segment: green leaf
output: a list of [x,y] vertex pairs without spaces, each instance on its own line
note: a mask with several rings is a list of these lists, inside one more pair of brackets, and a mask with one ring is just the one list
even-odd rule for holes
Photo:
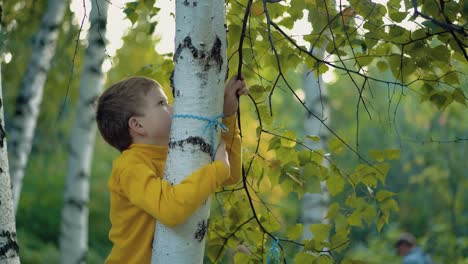
[[466,106],[467,105],[466,102],[467,101],[464,94],[463,90],[459,89],[461,88],[457,88],[452,92],[452,96],[455,101]]
[[380,208],[384,213],[390,213],[390,211],[395,211],[395,212],[399,211],[399,209],[398,205],[394,199],[386,199],[385,201],[381,203]]
[[317,256],[306,252],[300,252],[296,254],[294,258],[294,263],[297,264],[311,263]]
[[351,231],[347,228],[338,230],[337,231],[334,235],[332,235],[330,240],[331,242],[332,248],[335,248],[336,251],[339,252],[345,249],[346,249],[349,244],[350,243],[347,243],[343,245],[343,243],[349,240],[348,236],[350,232]]
[[380,232],[385,224],[388,223],[388,215],[385,215],[383,214],[378,218],[377,223],[377,228],[379,232]]
[[314,151],[311,154],[311,160],[317,164],[322,164],[324,157],[323,150],[319,149]]
[[258,106],[258,110],[263,123],[267,125],[271,125],[272,121],[272,117],[270,114],[269,107],[265,104],[259,104]]
[[329,233],[331,229],[331,225],[329,224],[311,224],[309,228],[313,235],[315,240],[318,241],[323,241],[327,239],[328,239]]
[[380,202],[381,202],[387,199],[388,198],[393,196],[397,194],[386,190],[380,190],[382,191],[378,191],[376,195],[376,199]]
[[135,23],[138,19],[138,15],[135,11],[134,9],[130,9],[128,8],[124,10],[124,12],[127,16],[127,18],[131,21],[132,25],[135,24]]
[[248,93],[256,100],[260,99],[263,95],[265,91],[265,88],[263,86],[259,85],[254,85],[250,87],[249,88],[250,92]]
[[275,219],[272,217],[268,216],[266,217],[261,217],[261,219],[260,220],[263,225],[268,231],[273,232],[277,231],[281,229],[281,226],[279,222]]
[[382,151],[374,150],[370,150],[369,152],[369,156],[376,160],[376,161],[380,162],[384,161],[384,153]]
[[302,150],[298,152],[299,165],[304,166],[309,163],[310,163],[311,153],[309,150]]
[[460,84],[459,77],[458,79],[458,74],[455,72],[451,72],[453,73],[450,73],[445,76],[444,75],[443,81],[447,83],[448,84],[452,85],[456,85]]
[[303,232],[303,225],[301,224],[296,224],[296,225],[288,227],[287,229],[287,233],[288,239],[292,240],[296,240],[300,238],[302,236]]
[[157,21],[153,21],[155,22],[151,22],[150,25],[148,32],[148,35],[152,35],[154,32],[155,28],[157,24]]
[[384,72],[388,69],[388,64],[386,62],[382,61],[378,61],[377,64],[377,69],[378,67],[379,71]]
[[369,262],[353,259],[346,259],[340,264],[366,264]]
[[[289,130],[288,130],[281,136],[286,137],[279,140],[281,140],[281,144],[282,146],[291,148],[295,146],[296,144],[296,135],[295,131]],[[287,138],[289,139],[284,139]]]
[[368,186],[371,186],[376,187],[377,185],[377,183],[376,172],[370,172],[363,174],[361,177],[361,182]]
[[362,223],[361,216],[358,210],[355,210],[349,217],[348,215],[347,221],[349,224],[349,225],[353,226],[362,227]]
[[305,137],[315,142],[319,142],[320,141],[320,137],[315,135],[308,135]]
[[400,149],[385,149],[383,153],[386,159],[391,160],[396,160],[400,158]]
[[362,210],[362,215],[363,219],[368,223],[366,224],[371,224],[373,220],[377,214],[377,213],[373,205],[367,205],[363,211]]
[[450,61],[450,52],[447,47],[446,45],[440,45],[433,48],[431,53],[430,54],[432,57],[441,62],[445,63],[449,63]]
[[421,24],[428,28],[433,32],[437,32],[442,28],[440,27],[435,23],[429,20],[425,20],[427,21],[423,21]]
[[341,140],[335,137],[334,137],[330,139],[329,142],[328,146],[331,153],[335,154],[339,154],[343,152],[345,146],[344,145],[342,141],[341,143]]
[[327,65],[323,63],[321,63],[318,69],[319,73],[319,75],[326,73],[329,69],[328,65]]
[[326,180],[327,188],[332,196],[334,196],[338,194],[343,191],[345,183],[345,182],[340,174],[336,173],[332,173],[328,179]]
[[275,150],[280,148],[281,146],[280,138],[278,137],[274,137],[270,140],[268,150]]
[[243,264],[248,263],[251,258],[252,257],[246,254],[241,252],[237,252],[234,256],[234,263],[237,264]]
[[305,180],[306,184],[305,190],[308,192],[313,193],[321,193],[321,188],[319,176],[320,172],[319,171],[319,167],[315,164],[311,162],[309,162],[303,167],[302,174],[302,178]]
[[210,242],[207,247],[207,254],[212,263],[214,263],[214,262],[218,256],[219,251],[224,251],[224,247],[223,244],[219,244],[210,245]]
[[315,259],[313,263],[316,264],[333,264],[333,261],[332,257],[331,257],[327,255],[319,255],[319,257]]
[[369,65],[373,60],[375,58],[371,56],[366,56],[365,54],[359,53],[361,54],[356,54],[356,60],[357,62],[361,67]]
[[334,219],[338,213],[340,209],[340,205],[337,203],[333,203],[329,206],[326,218],[329,219]]
[[403,21],[407,16],[408,14],[405,12],[390,12],[389,15],[390,17],[393,21],[398,23]]
[[385,163],[380,163],[374,166],[375,167],[374,171],[376,176],[381,181],[383,185],[385,183],[385,179],[388,174],[388,172],[390,168],[389,164]]
[[148,10],[152,10],[153,7],[155,3],[155,0],[145,0],[143,1],[145,5]]
[[451,101],[451,95],[446,92],[441,92],[434,94],[429,98],[432,103],[436,105],[439,110],[444,109]]

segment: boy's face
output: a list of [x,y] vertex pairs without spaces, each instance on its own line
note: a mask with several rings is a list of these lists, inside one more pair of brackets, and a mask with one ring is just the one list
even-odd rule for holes
[[169,142],[169,138],[171,126],[172,119],[171,119],[173,110],[171,106],[168,104],[168,100],[164,92],[160,87],[156,87],[149,92],[146,97],[144,101],[143,111],[143,115],[138,118],[144,130],[144,135],[149,142],[148,143],[164,145]]

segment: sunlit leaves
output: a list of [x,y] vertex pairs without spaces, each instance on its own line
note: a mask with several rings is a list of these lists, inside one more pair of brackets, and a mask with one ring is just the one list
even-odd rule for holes
[[331,256],[325,255],[320,255],[316,258],[318,259],[315,259],[313,263],[316,264],[333,264],[333,260]]
[[298,264],[309,263],[314,260],[317,256],[310,253],[304,252],[300,252],[296,254],[294,258],[294,264]]
[[328,237],[332,226],[329,224],[311,224],[309,228],[313,235],[315,240],[318,241],[323,241],[327,239]]
[[395,195],[395,193],[385,190],[380,190],[382,191],[377,192],[376,197],[379,202],[381,202]]
[[300,238],[302,236],[303,232],[303,225],[301,224],[296,224],[296,225],[288,227],[287,232],[288,239],[292,240],[296,240]]
[[240,252],[239,252],[234,255],[234,263],[240,263],[238,264],[247,263],[251,263],[248,261],[252,258],[248,254]]
[[370,150],[369,152],[369,156],[373,158],[375,160],[379,162],[381,162],[385,160],[394,160],[399,159],[400,155],[400,150],[398,149],[386,149],[382,151],[376,150]]
[[341,175],[337,169],[333,169],[333,174],[332,172],[326,181],[327,188],[332,196],[334,196],[343,191],[343,190],[345,186],[345,182],[342,175]]
[[290,147],[290,148],[295,146],[296,144],[296,135],[295,131],[289,130],[284,133],[283,132],[283,136],[281,139],[281,145],[285,147]]
[[467,100],[465,95],[464,94],[463,90],[462,90],[459,88],[454,89],[454,90],[452,94],[452,98],[457,102],[466,106],[466,102]]
[[125,7],[124,12],[127,16],[127,17],[132,23],[133,25],[138,19],[138,14],[136,13],[136,9],[138,5],[138,2],[130,2],[126,4],[126,9]]

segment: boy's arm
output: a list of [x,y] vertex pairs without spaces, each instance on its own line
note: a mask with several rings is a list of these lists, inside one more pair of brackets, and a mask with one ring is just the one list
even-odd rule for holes
[[238,183],[241,178],[242,172],[241,165],[242,167],[242,153],[241,144],[240,131],[237,122],[237,113],[228,117],[223,118],[223,123],[228,127],[229,131],[225,133],[222,133],[222,138],[226,145],[226,149],[228,153],[230,165],[230,178],[223,182],[222,186],[226,186]]
[[182,223],[213,193],[214,193],[229,176],[229,171],[226,165],[220,161],[216,161],[204,166],[178,184],[172,185],[163,179],[147,166],[143,164],[127,167],[120,176],[120,185],[123,192],[133,204],[140,208],[168,227],[176,226]]

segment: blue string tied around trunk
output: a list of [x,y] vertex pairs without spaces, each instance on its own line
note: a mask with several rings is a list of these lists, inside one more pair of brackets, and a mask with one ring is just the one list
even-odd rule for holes
[[200,116],[189,114],[175,114],[177,115],[172,115],[172,118],[189,118],[203,121],[207,122],[207,123],[204,128],[203,133],[206,134],[208,129],[209,131],[210,129],[210,134],[211,152],[212,158],[214,161],[216,147],[215,149],[215,134],[218,127],[220,128],[222,132],[226,132],[230,130],[221,122],[217,119],[224,117],[224,114],[221,114],[213,118],[208,118]]
[[266,263],[268,264],[270,263],[277,264],[281,262],[281,250],[279,246],[279,239],[275,237],[271,247],[268,249]]

